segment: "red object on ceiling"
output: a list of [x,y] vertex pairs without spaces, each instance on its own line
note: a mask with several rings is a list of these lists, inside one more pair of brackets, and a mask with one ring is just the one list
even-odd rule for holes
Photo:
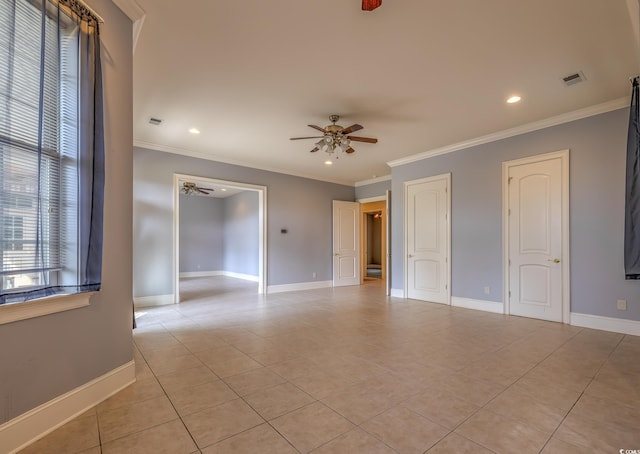
[[372,11],[377,8],[381,6],[382,2],[382,0],[363,0],[362,3],[362,10],[367,11]]

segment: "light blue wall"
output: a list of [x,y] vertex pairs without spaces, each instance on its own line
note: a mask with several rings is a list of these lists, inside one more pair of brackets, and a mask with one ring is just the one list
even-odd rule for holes
[[224,270],[252,276],[258,276],[259,270],[259,203],[258,193],[254,191],[246,191],[224,199]]
[[[355,201],[355,189],[351,187],[250,168],[139,148],[134,148],[134,237],[133,254],[134,297],[172,294],[173,182],[174,173],[199,176],[267,187],[267,267],[268,285],[294,284],[313,281],[313,272],[317,273],[316,281],[332,280],[332,200]],[[281,228],[287,228],[288,234],[280,234]]]
[[106,160],[102,281],[101,290],[90,298],[90,306],[0,325],[0,425],[108,373],[132,360],[132,206],[132,145],[133,141],[132,88],[132,22],[109,0],[91,0],[91,6],[104,18],[106,25],[101,31],[104,100],[105,152]]
[[[392,201],[394,208],[392,215],[393,234],[392,247],[393,289],[403,289],[403,184],[407,181],[452,172],[452,296],[502,302],[503,271],[502,266],[502,207],[501,166],[504,161],[570,148],[570,249],[571,271],[571,312],[640,320],[640,282],[624,281],[623,250],[625,175],[625,160],[628,112],[623,109],[530,133],[393,168]],[[616,310],[616,299],[626,299],[629,303],[627,312]],[[485,286],[491,286],[491,293],[488,297],[482,292]]]
[[180,257],[180,272],[193,272],[216,271],[224,270],[225,255],[224,251],[225,219],[224,199],[201,196],[187,196],[181,194],[179,219],[180,245],[179,251]]
[[363,199],[375,197],[385,196],[387,190],[391,190],[392,184],[392,179],[387,180],[361,186],[355,187],[356,197],[358,200]]

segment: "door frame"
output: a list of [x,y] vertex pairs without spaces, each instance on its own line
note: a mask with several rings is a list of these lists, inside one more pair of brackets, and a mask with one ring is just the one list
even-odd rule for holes
[[447,261],[446,259],[447,275],[446,287],[447,293],[447,300],[446,305],[451,305],[451,284],[452,280],[451,271],[451,211],[451,172],[418,179],[403,182],[403,220],[404,224],[403,241],[403,264],[404,286],[404,297],[408,298],[408,228],[409,230],[408,221],[409,214],[408,205],[408,190],[410,186],[444,179],[446,182],[446,227],[447,237],[446,241]]
[[367,220],[368,214],[380,211],[383,217],[381,224],[381,236],[380,240],[381,244],[381,253],[382,281],[386,281],[387,271],[386,257],[387,243],[386,227],[387,219],[386,199],[373,202],[360,203],[361,231],[360,238],[361,248],[360,252],[361,258],[361,285],[366,277],[366,257],[368,234],[369,236]]
[[259,232],[258,259],[258,294],[265,294],[267,291],[267,186],[262,186],[236,182],[192,175],[174,173],[173,178],[173,266],[173,288],[174,304],[180,303],[180,293],[179,284],[180,280],[179,271],[179,237],[180,187],[179,180],[187,180],[205,184],[209,183],[227,186],[244,190],[254,191],[258,193],[258,228]]
[[509,171],[511,167],[535,163],[548,160],[560,158],[562,166],[562,180],[561,184],[562,198],[562,218],[561,222],[562,260],[561,264],[562,276],[562,323],[570,324],[570,255],[569,180],[569,149],[546,153],[508,161],[503,161],[502,166],[502,226],[503,248],[503,291],[504,313],[510,315],[510,298],[509,247],[510,234],[509,223]]
[[383,251],[386,269],[385,288],[385,295],[390,297],[391,293],[391,241],[391,190],[386,190],[384,196],[377,196],[359,199],[357,201],[362,204],[374,202],[385,202],[386,219],[384,220],[386,236],[385,240],[386,244],[386,250]]

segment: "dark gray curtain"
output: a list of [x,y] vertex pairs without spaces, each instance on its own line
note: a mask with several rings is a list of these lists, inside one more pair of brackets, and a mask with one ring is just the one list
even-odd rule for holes
[[637,76],[632,82],[632,92],[628,131],[626,177],[625,222],[625,243],[624,247],[625,279],[634,280],[640,279],[640,163],[639,94],[640,90]]

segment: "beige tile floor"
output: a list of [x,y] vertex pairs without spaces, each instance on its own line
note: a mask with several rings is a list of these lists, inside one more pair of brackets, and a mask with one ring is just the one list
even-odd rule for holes
[[640,449],[640,338],[523,318],[505,316],[415,301],[385,298],[380,284],[258,296],[255,284],[224,277],[188,279],[182,285],[183,304],[137,311],[138,328],[134,333],[137,382],[26,449],[22,453],[88,454],[145,453],[350,453],[617,453],[622,449]]

